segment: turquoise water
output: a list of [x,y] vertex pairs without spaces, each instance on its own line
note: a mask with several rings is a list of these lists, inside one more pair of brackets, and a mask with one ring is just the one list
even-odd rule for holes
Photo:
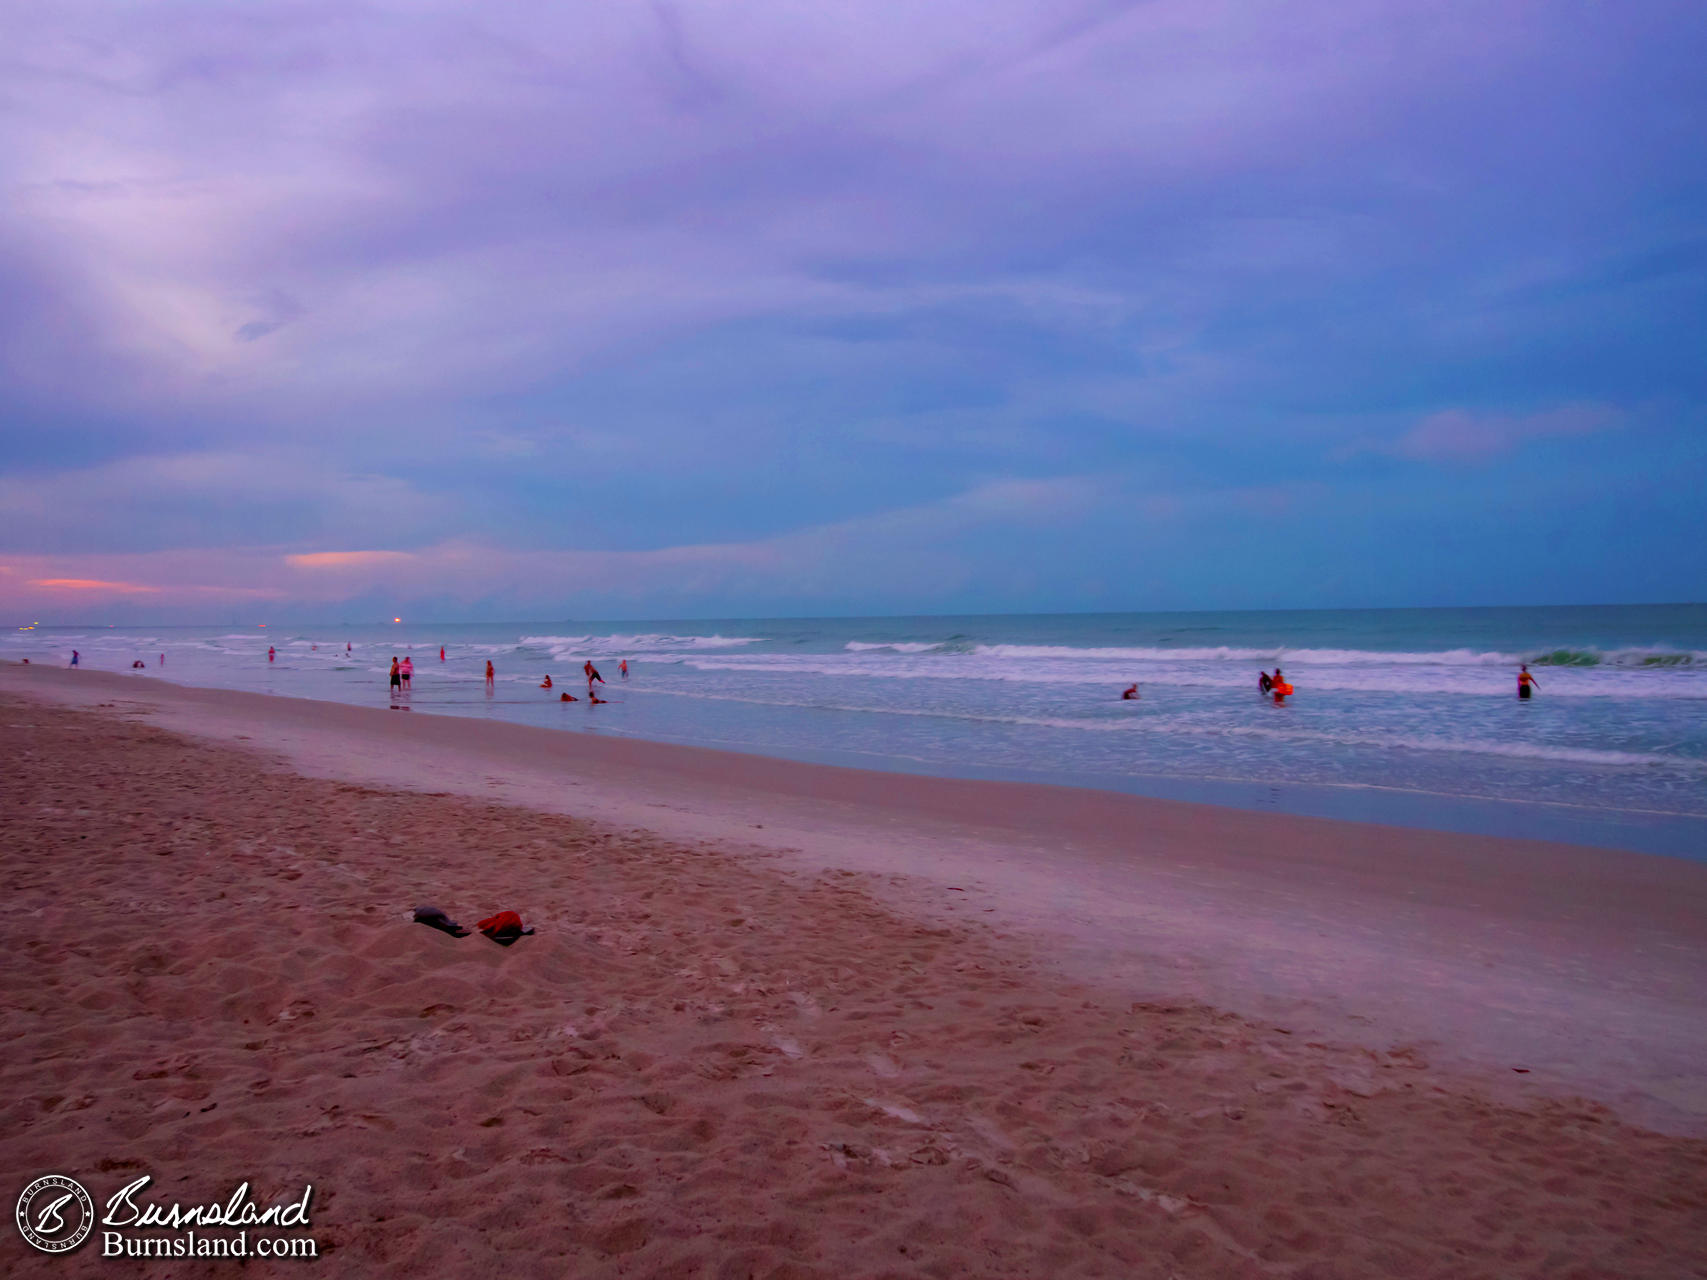
[[[64,663],[75,646],[89,666],[122,671],[141,658],[150,677],[372,705],[388,702],[385,674],[392,654],[414,656],[419,673],[407,700],[414,709],[916,772],[1021,778],[1405,821],[1502,831],[1642,846],[1656,841],[1608,829],[1666,830],[1665,852],[1692,852],[1707,815],[1707,606],[675,621],[49,629],[10,632],[0,655]],[[557,691],[581,692],[580,664],[589,657],[603,669],[611,705],[561,704]],[[1257,671],[1280,664],[1298,693],[1283,707],[1258,696]],[[1541,686],[1527,704],[1514,698],[1517,663],[1527,661]],[[491,696],[481,678],[488,658],[499,673]],[[1142,698],[1122,703],[1118,691],[1136,679]],[[549,696],[535,686],[548,671],[559,686]],[[615,664],[626,656],[632,678],[620,681]]]

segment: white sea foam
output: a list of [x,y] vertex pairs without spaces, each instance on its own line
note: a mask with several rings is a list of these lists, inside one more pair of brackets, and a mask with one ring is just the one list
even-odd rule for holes
[[[1112,655],[1123,651],[1072,651],[1020,658],[986,652],[968,654],[896,653],[867,649],[851,653],[811,654],[668,654],[654,660],[699,671],[823,677],[832,679],[981,681],[1068,687],[1096,687],[1136,679],[1146,685],[1188,688],[1239,688],[1255,686],[1255,666],[1241,671],[1225,660],[1197,658],[1169,661]],[[1384,666],[1371,661],[1307,664],[1289,655],[1284,664],[1301,691],[1509,697],[1516,663],[1426,665],[1415,662]],[[1548,695],[1572,698],[1707,698],[1706,665],[1642,668],[1623,666],[1539,668]],[[1206,652],[1162,650],[1169,654]]]
[[631,634],[560,636],[554,635],[524,636],[517,642],[519,646],[545,648],[560,656],[582,650],[595,654],[608,654],[682,650],[720,649],[762,643],[762,638],[661,634]]
[[783,708],[1063,730],[1075,732],[1140,734],[1150,737],[1172,734],[1201,738],[1238,738],[1357,747],[1460,753],[1594,765],[1677,768],[1692,773],[1707,773],[1707,761],[1652,753],[1582,748],[1541,743],[1433,736],[1280,728],[1225,723],[1211,724],[1183,717],[1138,714],[1078,718],[983,712],[960,709],[864,705],[824,700],[755,697],[699,691],[670,690],[674,696]]
[[1018,660],[1059,659],[1171,663],[1194,662],[1272,662],[1310,666],[1397,666],[1508,667],[1523,663],[1542,666],[1583,667],[1606,665],[1625,667],[1671,667],[1707,665],[1707,652],[1653,646],[1603,650],[1588,646],[1568,646],[1519,652],[1485,651],[1462,648],[1438,651],[1401,651],[1296,647],[1079,647],[996,644],[975,646],[975,654]]

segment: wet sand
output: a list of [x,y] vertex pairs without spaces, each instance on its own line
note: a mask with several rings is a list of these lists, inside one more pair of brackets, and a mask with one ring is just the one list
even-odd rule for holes
[[[367,1274],[384,1265],[455,1275],[490,1266],[525,1275],[1677,1276],[1707,1274],[1707,1146],[1700,1133],[1707,871],[1677,860],[1226,811],[1066,789],[892,777],[598,737],[191,689],[115,676],[0,667],[10,960],[1,1005],[10,1182],[57,1169],[108,1193],[140,1170],[214,1191],[248,1178],[264,1191],[316,1183],[315,1223],[320,1273]],[[512,906],[540,931],[508,950],[407,923],[421,901],[472,919]],[[67,1261],[30,1255],[13,1233],[8,1270],[65,1275]],[[152,1263],[144,1274],[195,1274],[193,1265]]]

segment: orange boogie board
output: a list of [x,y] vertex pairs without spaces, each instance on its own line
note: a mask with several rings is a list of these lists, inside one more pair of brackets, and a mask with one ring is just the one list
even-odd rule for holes
[[1294,691],[1293,687],[1288,683],[1283,683],[1274,686],[1273,691],[1275,697],[1277,701],[1283,698],[1291,695]]

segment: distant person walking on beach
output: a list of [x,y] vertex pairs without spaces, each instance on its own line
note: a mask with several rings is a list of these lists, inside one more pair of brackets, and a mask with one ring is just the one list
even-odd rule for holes
[[401,667],[395,654],[392,659],[389,674],[389,681],[391,689],[395,691],[401,691]]
[[629,674],[628,669],[628,665],[625,658],[619,662],[619,670],[622,679],[626,680]]
[[1139,700],[1138,683],[1134,682],[1121,693],[1121,700]]
[[80,658],[80,652],[74,649],[71,657],[70,666],[74,668],[79,666]]
[[164,654],[163,652],[159,654],[159,661],[158,665],[163,666],[164,662]]
[[346,652],[348,655],[351,651],[351,644],[347,640],[346,645]]
[[492,661],[488,659],[485,665],[485,683],[488,694],[492,691],[495,678],[495,671]]
[[1527,700],[1532,697],[1532,687],[1538,687],[1538,682],[1529,672],[1527,664],[1522,664],[1517,679],[1517,695],[1520,700]]
[[407,690],[411,688],[412,675],[414,671],[412,657],[406,655],[400,665],[400,673],[402,681],[402,687]]
[[587,679],[589,699],[593,698],[593,681],[604,683],[602,676],[593,665],[589,659],[584,664],[584,673]]

